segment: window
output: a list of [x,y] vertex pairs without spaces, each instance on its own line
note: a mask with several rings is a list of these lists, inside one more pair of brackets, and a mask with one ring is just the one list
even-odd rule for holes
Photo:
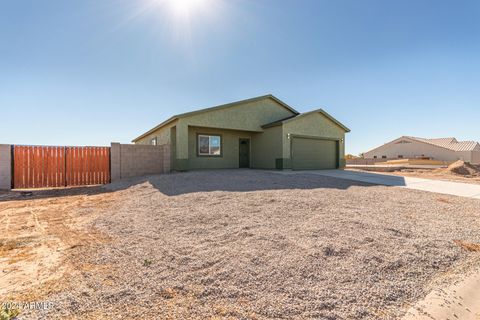
[[402,159],[403,157],[403,155],[398,155],[398,158]]
[[377,158],[376,154],[373,158],[376,159],[377,159]]
[[150,144],[156,146],[157,144],[157,138],[155,138],[157,137],[153,138],[150,140]]
[[382,155],[382,159],[386,159],[387,157],[388,156]]
[[221,136],[217,135],[205,135],[201,134],[199,135],[198,136],[198,143],[197,147],[199,156],[221,156]]

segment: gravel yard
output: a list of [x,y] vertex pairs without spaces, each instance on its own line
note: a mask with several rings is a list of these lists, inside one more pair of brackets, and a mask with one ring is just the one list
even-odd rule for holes
[[[480,201],[392,187],[378,186],[307,174],[287,175],[255,170],[226,170],[222,171],[201,171],[155,176],[113,184],[96,194],[90,195],[77,214],[83,217],[84,229],[102,235],[102,240],[68,247],[60,264],[68,271],[41,294],[42,299],[54,302],[55,308],[48,312],[34,313],[23,312],[22,319],[63,319],[69,317],[83,319],[192,319],[399,319],[412,303],[426,295],[434,282],[447,281],[449,276],[459,270],[466,271],[479,262],[479,253],[464,250],[454,240],[480,244]],[[102,197],[102,192],[110,197],[96,213],[95,197]]]

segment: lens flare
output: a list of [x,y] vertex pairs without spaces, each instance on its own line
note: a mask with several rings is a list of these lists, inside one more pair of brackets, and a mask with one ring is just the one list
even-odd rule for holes
[[164,9],[174,18],[178,20],[188,20],[192,19],[196,15],[201,15],[210,10],[213,0],[150,0],[153,4]]
[[206,6],[208,6],[208,0],[166,0],[166,5],[172,12],[176,16],[181,18],[189,16],[196,13],[200,10],[205,9]]
[[150,33],[159,39],[165,39],[165,36],[169,38],[174,48],[180,51],[190,53],[193,57],[195,54],[193,49],[195,42],[211,31],[225,30],[223,27],[225,23],[227,7],[225,0],[137,0],[128,2],[129,6],[126,6],[126,12],[128,12],[120,24],[115,27],[115,30],[126,27],[135,23],[140,23],[148,27]]

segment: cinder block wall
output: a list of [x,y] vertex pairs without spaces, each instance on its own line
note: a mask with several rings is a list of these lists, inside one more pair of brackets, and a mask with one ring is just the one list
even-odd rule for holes
[[154,145],[127,144],[111,143],[111,178],[112,182],[119,180],[119,179],[145,175],[166,173],[170,172],[170,145],[152,146]]
[[162,147],[162,151],[163,159],[162,158],[163,164],[163,173],[169,173],[171,170],[171,146],[168,144],[166,144],[161,146]]
[[11,145],[4,144],[0,144],[0,190],[10,190],[11,188],[11,174],[12,170],[11,165],[12,165],[11,152]]

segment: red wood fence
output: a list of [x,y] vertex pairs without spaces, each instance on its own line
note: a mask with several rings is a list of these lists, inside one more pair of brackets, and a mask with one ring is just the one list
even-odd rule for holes
[[73,186],[103,184],[110,182],[110,147],[61,147],[39,146],[15,146],[13,148],[13,188],[39,188]]

